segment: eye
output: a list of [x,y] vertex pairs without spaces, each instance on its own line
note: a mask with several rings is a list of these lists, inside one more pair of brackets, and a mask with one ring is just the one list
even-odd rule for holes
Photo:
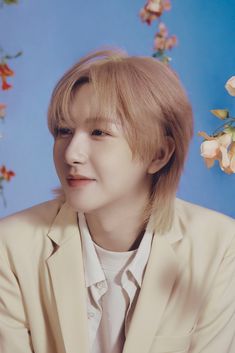
[[103,131],[104,130],[97,129],[93,129],[95,130],[92,130],[91,134],[94,136],[105,136],[110,135],[108,133]]
[[73,133],[72,130],[66,127],[57,127],[56,130],[56,137],[65,137],[69,136]]

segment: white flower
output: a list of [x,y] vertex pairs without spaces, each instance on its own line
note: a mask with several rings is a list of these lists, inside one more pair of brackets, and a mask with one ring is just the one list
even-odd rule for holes
[[233,76],[226,82],[225,87],[226,89],[231,96],[235,96],[235,76]]

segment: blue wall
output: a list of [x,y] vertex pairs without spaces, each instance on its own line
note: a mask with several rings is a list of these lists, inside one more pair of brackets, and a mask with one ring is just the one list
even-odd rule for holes
[[[0,10],[0,44],[11,54],[22,48],[24,55],[11,63],[16,75],[12,81],[14,88],[7,92],[0,92],[0,101],[4,101],[8,106],[5,123],[0,123],[0,129],[4,134],[4,139],[0,141],[0,160],[15,171],[17,175],[9,184],[5,184],[5,194],[8,205],[5,209],[0,199],[0,217],[52,198],[51,190],[59,184],[53,165],[52,152],[53,141],[46,127],[46,115],[50,94],[58,78],[82,55],[102,45],[111,45],[123,47],[131,54],[151,55],[155,24],[150,27],[140,22],[138,13],[145,0],[101,0],[97,2],[77,0],[64,1],[60,0],[37,0],[31,1],[19,1],[19,6],[6,6]],[[172,51],[173,61],[172,65],[178,73],[187,91],[193,106],[195,118],[195,136],[192,143],[188,159],[178,192],[179,197],[218,210],[235,218],[235,175],[226,175],[218,167],[208,170],[199,154],[201,139],[196,135],[199,130],[213,132],[220,122],[208,111],[214,108],[229,108],[235,116],[235,98],[228,95],[224,88],[225,81],[235,73],[235,48],[234,44],[235,22],[235,0],[205,1],[201,0],[193,1],[187,0],[173,1],[173,9],[164,15],[164,20],[172,33],[178,36],[180,45]]]

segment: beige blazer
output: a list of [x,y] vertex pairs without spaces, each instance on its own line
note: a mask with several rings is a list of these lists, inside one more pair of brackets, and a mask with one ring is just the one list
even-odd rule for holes
[[[155,233],[150,256],[136,307],[124,347],[123,353],[235,353],[235,221],[220,214],[176,199],[174,224],[169,234],[161,235]],[[80,237],[76,214],[66,203],[62,204],[56,200],[47,202],[6,218],[0,221],[0,353],[88,353],[88,325],[86,307],[86,295]]]

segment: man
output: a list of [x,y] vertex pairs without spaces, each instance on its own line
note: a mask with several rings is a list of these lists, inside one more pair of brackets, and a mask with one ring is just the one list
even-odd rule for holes
[[162,353],[166,352],[215,353],[232,353],[235,348],[235,222],[227,217],[174,198],[192,134],[192,118],[191,107],[175,73],[153,58],[131,57],[120,51],[102,51],[93,53],[83,58],[64,75],[54,90],[49,108],[48,118],[49,128],[54,138],[54,156],[55,166],[62,186],[59,199],[43,203],[0,221],[0,345],[2,353],[112,353]]

